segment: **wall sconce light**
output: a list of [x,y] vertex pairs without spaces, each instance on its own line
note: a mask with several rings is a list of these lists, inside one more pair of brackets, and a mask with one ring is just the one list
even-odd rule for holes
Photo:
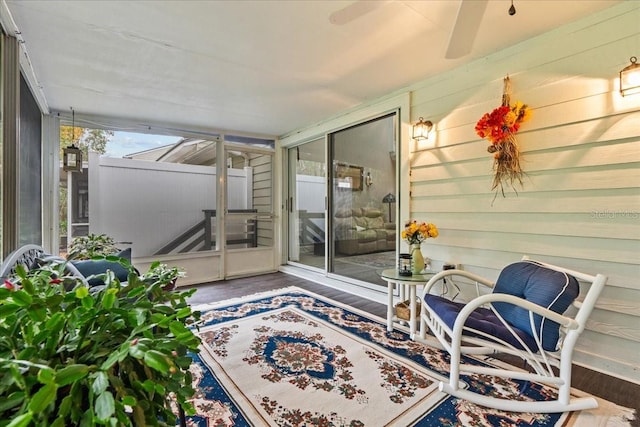
[[82,172],[82,151],[73,144],[63,149],[63,170],[73,172]]
[[620,71],[620,91],[623,96],[640,93],[640,64],[637,64],[637,59],[634,55],[630,59],[631,64],[626,67]]
[[412,138],[416,140],[422,140],[428,138],[428,134],[431,130],[433,126],[432,122],[428,120],[426,121],[420,116],[418,123],[413,125],[413,131]]
[[368,187],[372,185],[373,184],[372,177],[370,172],[367,172],[367,174],[365,178],[365,183]]

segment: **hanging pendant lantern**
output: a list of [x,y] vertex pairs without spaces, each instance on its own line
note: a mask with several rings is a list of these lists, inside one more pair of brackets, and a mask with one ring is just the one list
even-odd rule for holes
[[63,149],[63,170],[70,172],[82,172],[82,152],[79,148],[74,145],[72,145]]
[[71,109],[72,113],[72,118],[71,137],[72,143],[70,146],[63,148],[63,170],[69,172],[82,172],[82,153],[81,149],[75,146],[74,142],[75,128],[75,113],[72,107]]

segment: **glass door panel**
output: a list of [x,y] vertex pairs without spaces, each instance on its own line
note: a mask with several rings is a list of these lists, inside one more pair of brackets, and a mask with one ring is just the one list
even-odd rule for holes
[[321,138],[289,149],[289,210],[289,245],[288,260],[311,267],[325,269],[326,213],[326,178],[325,139]]
[[226,277],[272,271],[275,267],[273,196],[273,149],[259,146],[251,140],[231,143],[225,142],[226,176],[226,207],[224,222],[225,274]]
[[396,205],[389,200],[395,200],[396,178],[395,145],[395,137],[397,133],[396,115],[393,114],[330,134],[330,152],[332,160],[331,200],[332,244],[329,272],[356,280],[383,286],[387,285],[378,275],[383,269],[395,267],[396,254],[397,228],[393,214]]
[[225,248],[230,249],[267,247],[273,247],[274,242],[272,193],[273,185],[273,155],[272,151],[264,152],[258,152],[247,149],[239,150],[226,144],[227,174],[225,232],[226,237]]

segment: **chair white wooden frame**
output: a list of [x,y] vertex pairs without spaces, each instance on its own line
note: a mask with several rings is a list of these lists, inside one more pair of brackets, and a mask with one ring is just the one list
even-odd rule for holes
[[18,265],[22,265],[28,270],[34,266],[39,260],[45,262],[56,264],[64,264],[66,269],[71,276],[79,278],[85,286],[89,286],[87,280],[84,276],[74,265],[63,258],[55,255],[48,254],[41,246],[33,244],[26,244],[9,254],[0,266],[0,278],[3,279],[9,278],[15,273],[15,269]]
[[[575,300],[572,305],[576,308],[574,316],[566,313],[575,311],[570,309],[560,314],[516,296],[503,293],[490,293],[495,286],[495,282],[463,270],[446,270],[435,275],[423,288],[422,298],[436,290],[435,285],[445,278],[458,276],[475,283],[476,297],[466,304],[456,318],[453,328],[449,328],[435,312],[425,303],[421,304],[420,327],[420,339],[425,340],[428,327],[437,339],[440,346],[450,354],[451,365],[448,383],[440,382],[439,389],[451,395],[480,405],[505,411],[551,413],[589,409],[599,406],[594,397],[571,397],[571,377],[573,353],[576,342],[582,331],[608,278],[600,273],[595,276],[536,261],[540,265],[569,275],[590,286],[582,301]],[[460,374],[480,374],[543,383],[557,389],[557,399],[548,401],[519,401],[485,396],[461,387]],[[557,350],[552,352],[543,350],[539,336],[536,340],[538,351],[533,351],[516,336],[511,327],[496,311],[493,302],[507,302],[529,310],[529,318],[533,329],[533,313],[560,324],[560,337]],[[492,310],[522,345],[522,349],[478,331],[465,326],[465,321],[474,310],[483,306]],[[533,373],[515,367],[511,369],[474,365],[462,362],[462,354],[489,355],[500,353],[515,355],[521,358],[532,368]],[[526,262],[529,257],[522,257]]]

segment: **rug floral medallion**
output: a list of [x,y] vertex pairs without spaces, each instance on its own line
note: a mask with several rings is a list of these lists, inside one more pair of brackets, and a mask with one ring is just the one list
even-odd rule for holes
[[[547,426],[576,425],[571,414],[547,414],[515,413],[486,409],[438,392],[438,381],[445,380],[449,367],[447,354],[423,343],[412,341],[404,330],[386,331],[386,321],[297,288],[288,288],[277,292],[261,294],[202,309],[202,322],[199,330],[202,346],[191,367],[196,393],[193,399],[197,414],[188,418],[188,426],[523,426]],[[551,399],[549,390],[540,385],[478,376],[464,378],[467,386],[489,395],[508,396],[515,399]],[[467,363],[487,363],[470,358]]]

